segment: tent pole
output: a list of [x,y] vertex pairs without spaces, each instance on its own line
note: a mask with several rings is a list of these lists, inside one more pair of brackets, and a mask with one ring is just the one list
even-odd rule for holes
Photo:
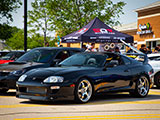
[[80,48],[83,48],[83,42],[80,42]]

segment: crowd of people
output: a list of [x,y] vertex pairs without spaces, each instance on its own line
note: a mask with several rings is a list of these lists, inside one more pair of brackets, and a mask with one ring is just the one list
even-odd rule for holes
[[[139,50],[144,53],[147,54],[155,53],[159,53],[160,51],[160,44],[157,45],[154,50],[151,50],[151,47],[146,47],[146,45],[144,44],[142,44],[140,49]],[[99,52],[97,51],[102,52],[103,52],[101,48],[95,48],[95,43],[91,43],[89,46],[89,44],[85,45],[82,46],[83,49],[85,49],[85,51],[90,52]],[[115,47],[112,52],[119,53],[121,53],[119,47],[115,46]],[[133,53],[134,51],[130,48],[128,48],[127,53]],[[61,44],[59,47],[63,47]]]
[[[105,51],[101,49],[101,51],[99,48],[95,48],[95,43],[91,43],[91,45],[83,45],[83,49],[84,47],[85,51],[90,52],[99,52],[97,51],[102,52]],[[120,53],[120,51],[119,47],[115,47],[114,50],[115,53]],[[112,52],[113,52],[113,51],[112,50]]]
[[151,47],[146,47],[146,45],[144,44],[142,44],[140,49],[139,50],[144,53],[147,54],[155,53],[159,53],[160,51],[160,44],[158,44],[152,52]]

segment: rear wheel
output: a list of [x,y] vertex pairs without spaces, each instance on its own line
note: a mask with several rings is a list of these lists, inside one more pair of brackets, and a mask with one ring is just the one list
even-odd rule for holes
[[75,93],[74,94],[76,102],[82,103],[86,103],[87,102],[91,99],[93,92],[93,88],[91,82],[89,80],[82,78],[84,79],[79,80],[76,85],[75,88]]
[[159,87],[160,89],[160,73],[157,73],[155,76],[154,83],[158,89]]
[[10,89],[3,88],[1,90],[0,88],[0,93],[5,93]]
[[147,96],[149,91],[150,85],[148,78],[146,76],[142,76],[140,77],[139,77],[138,81],[137,79],[135,90],[129,93],[133,96],[140,97],[146,97]]

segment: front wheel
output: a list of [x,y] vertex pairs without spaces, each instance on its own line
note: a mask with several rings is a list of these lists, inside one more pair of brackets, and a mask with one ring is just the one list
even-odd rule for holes
[[140,77],[139,77],[138,81],[137,79],[135,90],[129,93],[133,96],[140,97],[146,97],[147,96],[149,91],[150,85],[148,78],[146,76],[142,76]]
[[159,73],[155,75],[154,83],[158,89],[159,87],[160,89],[160,73]]
[[93,93],[93,89],[92,85],[90,81],[86,79],[82,79],[78,81],[75,87],[75,91],[74,95],[75,97],[75,101],[81,103],[87,103],[91,98]]

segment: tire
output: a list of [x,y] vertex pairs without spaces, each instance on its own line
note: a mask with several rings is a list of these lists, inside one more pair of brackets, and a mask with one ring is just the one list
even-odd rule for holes
[[75,101],[79,103],[87,103],[91,98],[93,94],[93,87],[90,81],[84,78],[82,79],[80,79],[77,83],[75,87],[74,98],[75,96]]
[[137,97],[146,97],[148,94],[150,88],[150,84],[148,78],[145,76],[140,76],[138,80],[136,82],[136,86],[134,91],[130,92],[130,95]]
[[0,93],[5,93],[10,89],[8,89],[2,88],[4,89],[0,89]]
[[160,73],[157,73],[155,76],[154,80],[154,84],[155,84],[157,88],[160,88]]

